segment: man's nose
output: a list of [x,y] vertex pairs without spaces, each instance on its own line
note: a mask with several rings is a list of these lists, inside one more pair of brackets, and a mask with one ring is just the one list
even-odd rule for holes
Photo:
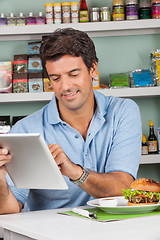
[[70,88],[71,84],[70,80],[69,82],[69,77],[65,77],[67,76],[63,77],[61,82],[61,86],[63,90],[68,90]]

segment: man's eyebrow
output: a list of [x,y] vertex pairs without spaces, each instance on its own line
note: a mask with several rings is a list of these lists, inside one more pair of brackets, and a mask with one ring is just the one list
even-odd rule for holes
[[75,71],[80,71],[82,69],[78,68],[75,68],[77,69],[74,69],[68,72],[69,73],[71,73]]
[[[76,71],[80,71],[82,69],[79,68],[75,68],[77,69],[74,69],[66,73],[71,73]],[[60,76],[60,74],[48,74],[49,77],[56,76]]]
[[48,74],[49,77],[56,76],[61,76],[58,74]]

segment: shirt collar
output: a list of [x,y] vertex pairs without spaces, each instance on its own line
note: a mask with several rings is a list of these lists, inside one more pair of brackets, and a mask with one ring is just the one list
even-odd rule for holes
[[106,115],[108,111],[109,97],[104,96],[103,94],[95,90],[94,89],[94,93],[95,99],[97,104],[96,113],[98,117],[102,118]]
[[[108,104],[107,98],[102,94],[99,92],[94,90],[94,94],[97,105],[96,112],[95,112],[98,117],[101,118],[102,118],[107,114]],[[58,111],[56,99],[55,95],[54,93],[52,100],[49,102],[48,107],[48,122],[51,124],[57,124],[61,122],[63,122],[60,117],[59,115],[59,111]]]
[[48,107],[48,122],[51,124],[59,124],[57,123],[62,122],[61,118],[60,118],[58,109],[55,95],[54,93],[52,100],[49,102]]

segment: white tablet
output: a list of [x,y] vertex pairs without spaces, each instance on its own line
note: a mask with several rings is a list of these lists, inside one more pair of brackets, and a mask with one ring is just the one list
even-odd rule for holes
[[8,173],[17,188],[38,189],[69,189],[54,159],[51,154],[47,145],[44,139],[41,134],[37,133],[31,134],[0,134],[0,147],[8,149],[12,156],[11,162],[5,165]]

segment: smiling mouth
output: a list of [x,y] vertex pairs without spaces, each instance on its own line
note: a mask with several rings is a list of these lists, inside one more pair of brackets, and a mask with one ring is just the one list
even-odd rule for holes
[[63,97],[66,99],[72,99],[76,96],[79,91],[75,91],[75,92],[63,94]]

